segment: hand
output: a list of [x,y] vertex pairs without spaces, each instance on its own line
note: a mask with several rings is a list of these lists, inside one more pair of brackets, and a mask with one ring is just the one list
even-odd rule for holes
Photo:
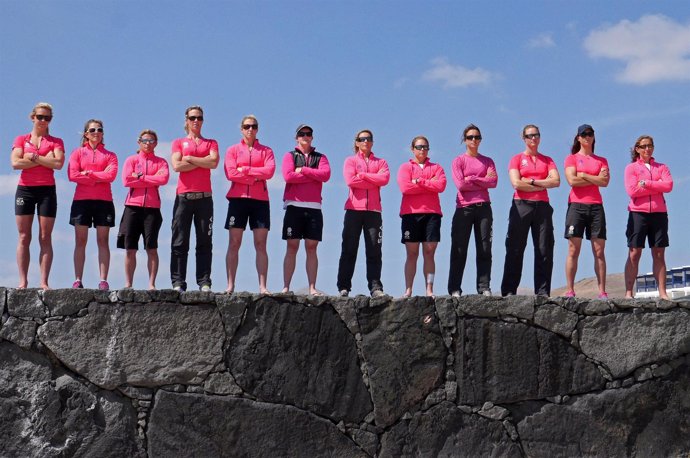
[[89,175],[91,171],[89,170],[83,170],[79,173],[84,176],[88,176]]
[[609,176],[609,170],[606,168],[602,168],[599,174],[600,177],[604,177],[604,178]]
[[487,172],[486,177],[491,178],[497,177],[496,171],[492,169],[489,169]]
[[585,173],[583,172],[577,172],[576,176],[580,178],[585,178]]
[[236,170],[241,173],[242,173],[243,169],[244,168],[240,166],[239,168],[238,166]]
[[302,167],[298,167],[294,169],[295,173],[299,173],[298,174],[302,172]]
[[646,187],[646,183],[645,180],[641,180],[638,182],[638,186],[641,188],[645,188]]
[[136,172],[132,172],[131,176],[135,178],[139,178],[140,176],[140,174]]

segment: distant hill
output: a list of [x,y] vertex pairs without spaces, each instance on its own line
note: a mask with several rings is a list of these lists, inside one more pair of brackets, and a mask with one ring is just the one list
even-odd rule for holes
[[[610,298],[621,298],[625,296],[624,273],[615,273],[606,276],[606,289]],[[596,277],[591,277],[579,281],[575,283],[575,292],[578,297],[589,298],[596,298],[599,293]],[[563,287],[552,289],[551,296],[555,297],[564,295],[566,292],[566,288],[564,285]]]

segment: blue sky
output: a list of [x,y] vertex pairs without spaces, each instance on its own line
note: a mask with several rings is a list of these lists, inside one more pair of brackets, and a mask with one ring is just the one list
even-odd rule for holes
[[[258,139],[273,148],[278,159],[294,146],[294,128],[307,121],[315,128],[314,145],[329,157],[334,173],[324,189],[324,239],[319,249],[320,266],[317,287],[334,294],[346,190],[341,173],[344,158],[352,152],[352,138],[359,129],[370,128],[375,135],[374,153],[387,159],[393,172],[410,157],[409,141],[421,133],[430,139],[432,159],[449,171],[451,160],[465,149],[459,142],[463,127],[471,122],[481,127],[484,139],[479,151],[493,158],[499,171],[499,185],[492,193],[494,220],[492,290],[499,291],[505,253],[504,241],[512,192],[506,172],[509,158],[523,149],[520,130],[528,122],[541,126],[541,152],[554,158],[563,176],[563,163],[579,123],[592,123],[597,135],[596,152],[608,159],[613,179],[603,193],[608,222],[607,260],[609,273],[622,271],[626,253],[625,231],[627,197],[623,188],[623,169],[629,161],[629,148],[640,133],[654,135],[657,159],[669,165],[676,183],[669,199],[671,249],[667,252],[668,267],[690,264],[690,250],[684,236],[690,217],[684,200],[688,193],[690,173],[687,157],[690,141],[690,3],[683,1],[544,1],[522,2],[294,1],[288,2],[20,1],[0,0],[4,24],[0,32],[0,138],[8,158],[0,163],[0,214],[8,216],[0,230],[0,285],[15,286],[18,281],[15,254],[17,234],[13,216],[14,193],[19,172],[11,170],[9,158],[12,139],[32,128],[27,115],[36,102],[47,101],[55,107],[51,133],[64,139],[68,155],[78,145],[82,124],[91,117],[104,120],[106,146],[117,153],[121,163],[136,150],[137,132],[148,127],[159,132],[158,154],[168,158],[171,140],[183,136],[184,108],[195,103],[205,107],[204,135],[219,141],[221,154],[241,137],[238,126],[242,116],[253,112],[262,124]],[[400,242],[399,191],[394,180],[383,191],[384,243],[383,287],[394,296],[403,293],[404,248]],[[66,180],[66,168],[57,172],[59,207],[54,236],[55,258],[51,279],[52,287],[67,287],[73,282],[73,228],[67,223],[74,185]],[[213,172],[215,214],[213,290],[224,290],[227,233],[224,229],[228,183],[221,168]],[[272,229],[269,236],[269,290],[282,288],[282,177],[271,181]],[[549,192],[555,211],[556,242],[553,287],[562,286],[567,243],[562,237],[569,188],[564,179],[561,188]],[[455,190],[451,184],[442,196],[442,240],[437,252],[437,293],[445,293]],[[176,176],[164,192],[158,288],[169,287],[170,221]],[[246,236],[240,255],[237,289],[257,291],[251,235]],[[111,287],[123,286],[123,252],[115,248],[116,227],[111,233]],[[87,287],[97,286],[95,232],[89,241],[84,280]],[[362,242],[352,292],[367,293]],[[577,279],[593,275],[591,252],[583,246]],[[472,248],[462,287],[467,293],[474,292],[474,252]],[[126,193],[119,178],[113,185],[118,222]],[[38,285],[38,243],[33,240],[30,286]],[[532,286],[532,248],[528,244],[522,286]],[[307,286],[301,252],[292,289]],[[145,259],[141,252],[134,287],[146,286]],[[644,252],[639,271],[651,271],[650,253]],[[414,293],[424,293],[422,275],[418,272]],[[195,278],[191,261],[188,280]]]

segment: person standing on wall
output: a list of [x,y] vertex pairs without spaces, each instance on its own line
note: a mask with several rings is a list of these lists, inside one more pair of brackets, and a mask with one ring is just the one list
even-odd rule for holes
[[57,200],[54,171],[62,169],[64,162],[64,144],[62,140],[49,134],[49,125],[53,117],[53,109],[49,103],[39,103],[34,106],[29,116],[33,124],[31,132],[17,137],[14,141],[11,154],[11,163],[14,170],[21,170],[15,197],[15,218],[19,236],[16,255],[19,275],[19,289],[28,288],[28,272],[30,260],[30,247],[34,214],[38,213],[39,243],[40,288],[49,289],[48,281],[53,259],[52,236],[57,210]]
[[136,258],[139,237],[143,237],[143,245],[147,255],[147,263],[149,278],[148,290],[156,290],[155,284],[159,266],[158,247],[158,236],[163,220],[161,212],[161,202],[159,187],[167,184],[169,177],[169,167],[165,159],[155,155],[155,148],[157,144],[157,135],[155,131],[147,129],[139,134],[138,141],[139,149],[137,153],[127,158],[124,164],[122,174],[123,185],[129,189],[125,202],[125,207],[121,221],[117,239],[117,247],[126,250],[125,261],[125,288],[131,288],[137,263]]
[[310,295],[324,295],[316,287],[318,267],[317,246],[322,239],[323,217],[321,209],[323,184],[329,180],[331,171],[327,157],[312,147],[313,137],[313,128],[303,123],[296,130],[296,148],[285,154],[282,163],[282,174],[285,181],[285,188],[283,197],[285,212],[283,223],[282,238],[288,242],[283,266],[284,280],[283,293],[289,292],[296,262],[296,257],[301,239],[303,239],[306,253],[306,270]]
[[352,286],[352,277],[354,273],[360,235],[363,231],[365,244],[367,281],[371,297],[379,297],[384,295],[381,279],[382,261],[382,225],[380,188],[389,183],[390,173],[387,161],[374,155],[372,150],[374,141],[371,130],[362,130],[355,135],[354,154],[346,158],[343,170],[345,181],[350,190],[345,205],[345,213],[342,236],[342,245],[337,278],[337,286],[340,296],[348,296]]
[[462,295],[461,285],[466,261],[470,235],[474,227],[476,254],[476,282],[477,294],[491,296],[490,284],[492,259],[492,231],[493,219],[490,199],[488,190],[496,187],[498,179],[494,162],[492,159],[479,153],[479,146],[482,139],[481,130],[471,123],[463,131],[463,141],[466,145],[466,152],[456,157],[452,163],[452,176],[458,191],[456,199],[456,209],[452,221],[450,262],[448,282],[448,293],[455,298]]
[[673,190],[673,180],[668,167],[656,161],[654,157],[654,139],[648,135],[641,135],[636,141],[631,151],[631,163],[625,167],[625,187],[631,201],[628,206],[629,214],[626,232],[629,250],[624,273],[626,298],[634,298],[633,290],[638,271],[639,261],[647,239],[651,249],[653,262],[653,273],[658,285],[659,297],[663,299],[669,299],[666,289],[666,275],[665,248],[669,246],[667,205],[663,194]]
[[111,185],[117,176],[118,168],[117,154],[105,149],[103,121],[92,119],[85,123],[82,139],[82,145],[71,153],[68,166],[68,180],[77,183],[70,213],[70,223],[75,229],[74,267],[76,279],[71,287],[76,288],[83,288],[82,280],[85,261],[85,253],[88,236],[88,229],[92,226],[96,228],[100,280],[98,290],[109,290],[108,277],[110,260],[109,237],[110,228],[115,226],[115,213]]
[[257,118],[251,114],[243,118],[240,124],[240,129],[243,137],[241,142],[228,148],[224,163],[226,177],[231,181],[231,186],[226,196],[229,202],[225,228],[229,230],[229,242],[226,258],[228,284],[226,293],[234,292],[241,242],[248,221],[253,234],[260,294],[268,294],[267,283],[268,257],[266,248],[268,233],[270,229],[270,216],[269,195],[266,181],[273,177],[275,170],[274,152],[271,148],[260,143],[257,137],[259,126]]
[[538,127],[530,124],[523,128],[522,137],[526,147],[524,151],[514,156],[509,163],[509,177],[515,191],[510,212],[506,242],[506,252],[501,290],[502,296],[515,295],[521,279],[524,253],[528,235],[531,229],[534,248],[534,291],[536,295],[550,296],[553,264],[554,233],[553,226],[553,208],[550,206],[547,189],[558,187],[560,183],[560,177],[555,164],[551,158],[542,154],[538,150],[540,142],[540,132]]
[[565,297],[575,297],[574,285],[583,235],[590,239],[595,262],[594,267],[599,289],[598,299],[609,299],[606,290],[606,262],[605,258],[606,222],[602,196],[599,188],[609,186],[609,169],[607,160],[594,154],[595,142],[595,134],[591,125],[584,124],[579,127],[571,148],[571,154],[565,159],[565,177],[572,188],[569,195],[565,224],[565,237],[568,241],[568,254],[566,260],[566,290]]
[[178,291],[186,291],[187,287],[186,278],[189,243],[192,222],[194,223],[196,239],[196,280],[201,291],[211,291],[213,203],[211,181],[211,170],[216,168],[219,162],[218,143],[212,139],[207,139],[202,136],[201,131],[204,119],[203,110],[200,106],[191,106],[185,110],[185,126],[186,136],[173,141],[171,159],[173,170],[179,173],[179,177],[172,219],[172,249],[170,265],[170,271],[173,288]]

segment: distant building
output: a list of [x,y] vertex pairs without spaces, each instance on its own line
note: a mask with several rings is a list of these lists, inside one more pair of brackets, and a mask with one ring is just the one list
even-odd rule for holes
[[[684,267],[673,268],[666,271],[666,287],[669,298],[674,299],[690,296],[690,266],[682,266]],[[652,273],[648,273],[643,275],[639,275],[636,279],[636,298],[651,298],[659,296],[657,283]]]

